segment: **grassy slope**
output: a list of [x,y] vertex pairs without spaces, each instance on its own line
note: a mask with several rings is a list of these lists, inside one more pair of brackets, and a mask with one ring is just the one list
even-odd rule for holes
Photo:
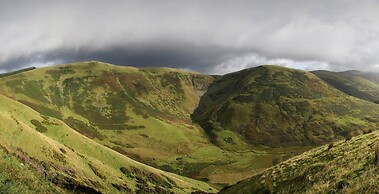
[[46,180],[44,176],[40,174],[34,169],[20,162],[17,157],[11,155],[7,153],[0,149],[0,191],[3,193],[60,193],[64,193],[64,191],[50,182]]
[[373,102],[379,103],[379,80],[375,80],[374,78],[379,76],[379,74],[374,74],[364,73],[353,71],[340,72],[320,71],[315,71],[311,73],[313,73],[322,79],[326,82],[338,89],[347,94],[361,99]]
[[167,192],[186,193],[196,190],[211,192],[217,191],[204,183],[153,168],[130,159],[76,132],[58,119],[42,116],[30,108],[20,103],[0,95],[0,133],[0,155],[2,159],[0,163],[0,187],[2,191],[12,193],[30,193],[37,192],[56,193],[73,190],[92,193],[96,191],[108,193],[127,192],[158,193]]
[[33,108],[42,114],[51,116],[61,119],[79,132],[109,147],[138,160],[150,163],[157,163],[156,161],[169,160],[174,156],[190,153],[209,144],[201,129],[192,125],[189,116],[197,104],[200,95],[204,92],[208,83],[212,81],[212,77],[194,73],[189,73],[167,68],[150,68],[140,69],[129,67],[120,67],[97,62],[89,62],[39,69],[7,77],[0,80],[3,93]]
[[254,176],[220,192],[221,193],[377,193],[379,190],[379,167],[374,164],[374,146],[375,142],[379,142],[379,130],[368,134],[358,136],[346,142],[342,141],[335,142],[333,147],[329,150],[327,145],[312,150],[290,159],[266,170]]
[[193,117],[207,132],[215,144],[231,149],[235,149],[236,142],[246,141],[253,144],[275,146],[302,145],[319,145],[344,136],[350,133],[359,134],[378,127],[379,105],[371,103],[348,96],[332,87],[313,74],[303,71],[274,66],[261,66],[225,75],[215,81],[201,99],[199,106],[195,111]]
[[[210,143],[207,136],[200,127],[192,124],[189,115],[196,106],[202,94],[213,80],[211,76],[165,68],[144,68],[120,67],[97,62],[86,62],[38,69],[6,77],[0,79],[0,91],[8,96],[25,104],[42,114],[59,118],[82,134],[125,155],[153,166],[169,171],[219,184],[230,184],[248,177],[276,163],[309,149],[308,147],[267,148],[246,143],[245,138],[232,130],[217,131],[218,143],[223,149]],[[308,74],[304,76],[301,71],[273,68],[275,82],[265,85],[265,77],[258,78],[259,72],[245,70],[246,76],[239,73],[224,76],[226,81],[221,88],[215,87],[209,92],[219,91],[216,97],[220,97],[221,104],[232,95],[239,94],[235,101],[224,107],[231,108],[220,111],[220,120],[229,121],[228,113],[233,112],[234,122],[231,126],[246,122],[247,116],[256,106],[267,111],[262,114],[264,122],[293,127],[295,131],[289,128],[281,138],[291,137],[295,134],[295,141],[304,140],[306,145],[310,142],[318,144],[329,140],[329,135],[336,129],[338,133],[332,139],[346,135],[350,129],[361,131],[368,130],[376,125],[369,122],[377,122],[377,116],[355,117],[357,115],[371,115],[376,109],[372,109],[369,104],[349,98]],[[292,96],[285,96],[277,102],[270,101],[274,95],[282,95],[287,89]],[[249,96],[252,91],[258,94],[259,104],[243,103],[257,96]],[[280,121],[269,119],[277,118],[278,115],[297,122],[290,124]],[[305,135],[296,127],[305,124],[310,126]],[[248,87],[255,78],[258,84],[253,87],[260,88],[259,93]],[[278,141],[270,135],[263,134],[265,142]],[[285,106],[288,110],[276,110],[275,102]],[[353,111],[354,107],[370,107],[360,112]],[[325,109],[334,111],[325,115],[312,113],[323,112]],[[328,98],[319,98],[319,93],[328,95]],[[303,83],[310,76],[314,82]],[[294,75],[297,79],[288,78],[289,75]],[[261,124],[261,128],[273,128]],[[274,86],[280,90],[269,90]],[[354,101],[352,107],[346,104]],[[335,106],[336,100],[342,104]],[[346,113],[342,118],[340,112]],[[221,90],[229,92],[222,94]],[[311,100],[307,97],[317,98]],[[323,120],[318,117],[329,119]]]
[[[281,160],[300,153],[310,148],[299,148],[269,149],[258,147],[253,148],[244,142],[236,142],[240,152],[229,152],[211,144],[203,129],[191,122],[190,115],[197,105],[199,100],[199,96],[206,91],[208,85],[213,81],[213,77],[196,73],[182,71],[166,68],[142,68],[122,67],[96,62],[86,62],[38,69],[6,77],[0,79],[0,90],[4,94],[25,104],[42,114],[59,118],[82,134],[125,155],[158,168],[218,184],[232,184],[272,165],[274,161]],[[225,133],[227,137],[234,134]]]

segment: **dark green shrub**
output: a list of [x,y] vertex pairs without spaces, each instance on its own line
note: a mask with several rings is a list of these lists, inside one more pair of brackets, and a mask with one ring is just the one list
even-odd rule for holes
[[64,154],[68,153],[62,148],[60,148],[60,151]]
[[96,138],[100,140],[104,140],[104,136],[93,126],[84,122],[79,120],[72,117],[68,117],[68,118],[64,120],[65,123],[78,132],[84,135],[89,138],[93,139]]
[[350,133],[349,133],[345,136],[345,140],[346,142],[352,139],[353,135]]
[[373,128],[372,130],[371,128],[367,130],[365,134],[368,134],[373,132]]
[[126,129],[132,130],[139,129],[147,128],[143,125],[126,125],[126,127],[125,125]]
[[341,182],[340,180],[337,184],[337,189],[344,189],[349,187],[350,186],[349,183],[343,180]]
[[118,146],[114,146],[110,148],[116,151],[121,154],[126,155],[127,153],[122,147]]
[[282,160],[281,158],[274,158],[272,162],[273,165],[279,164]]
[[43,133],[47,132],[47,128],[41,125],[39,126],[37,126],[36,129],[38,132]]
[[123,167],[120,167],[120,171],[124,174],[126,175],[131,173],[130,172],[127,168]]
[[30,121],[35,127],[36,125],[36,127],[41,125],[41,123],[37,120],[33,119]]
[[332,147],[333,149],[334,143],[334,142],[330,142],[328,146],[328,152]]
[[41,124],[38,120],[32,119],[30,122],[35,126],[37,131],[43,133],[47,132],[47,128]]

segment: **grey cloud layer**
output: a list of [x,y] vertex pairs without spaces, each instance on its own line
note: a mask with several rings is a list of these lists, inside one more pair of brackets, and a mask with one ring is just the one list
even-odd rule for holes
[[68,62],[90,60],[99,60],[123,65],[146,66],[170,66],[212,73],[224,73],[264,63],[272,63],[306,69],[316,69],[320,68],[335,70],[353,69],[378,71],[379,65],[379,6],[377,1],[329,1],[325,0],[317,1],[284,0],[280,1],[141,1],[123,1],[119,0],[103,1],[99,0],[77,1],[10,1],[0,0],[0,69],[10,70],[33,64],[51,64],[55,62]]

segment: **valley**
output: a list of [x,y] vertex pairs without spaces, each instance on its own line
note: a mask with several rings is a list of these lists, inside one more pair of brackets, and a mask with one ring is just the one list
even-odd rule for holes
[[265,0],[241,1],[215,0],[200,1],[108,0],[53,1],[43,0],[0,0],[0,194],[246,194],[311,194],[315,193],[366,194],[379,194],[379,0],[357,1],[287,1]]
[[[25,161],[27,167],[24,173],[18,165],[16,172],[21,176],[25,173],[31,174],[32,179],[25,179],[26,183],[34,179],[39,180],[41,185],[27,184],[26,190],[64,192],[78,186],[85,192],[118,192],[163,192],[186,193],[200,191],[212,193],[250,177],[264,173],[274,165],[279,164],[314,148],[348,136],[357,136],[375,131],[379,124],[379,105],[375,104],[375,90],[363,90],[368,83],[371,88],[379,87],[372,77],[348,86],[358,88],[360,92],[352,94],[334,85],[320,74],[275,66],[260,66],[220,76],[214,76],[168,68],[143,68],[125,67],[94,61],[89,61],[35,69],[31,68],[0,76],[0,92],[3,104],[1,133],[0,142],[3,148],[2,154],[8,163],[3,167],[9,170],[18,161]],[[8,189],[19,188],[15,180],[7,177],[10,182]],[[54,182],[57,176],[61,182]],[[34,146],[27,146],[32,141]],[[64,164],[68,169],[61,169]],[[367,94],[374,98],[366,98]]]

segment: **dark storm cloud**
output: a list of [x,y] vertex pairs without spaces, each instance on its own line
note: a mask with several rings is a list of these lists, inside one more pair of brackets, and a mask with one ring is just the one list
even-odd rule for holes
[[317,69],[343,70],[348,69],[370,70],[377,71],[379,67],[379,3],[373,0],[363,1],[342,0],[330,1],[325,0],[317,1],[284,0],[270,1],[152,1],[91,0],[73,1],[33,1],[21,0],[10,1],[0,0],[0,69],[10,70],[32,65],[41,66],[67,62],[97,60],[123,65],[144,66],[167,66],[194,70],[211,73],[224,73],[262,64],[274,64],[310,70]]
[[112,46],[105,49],[95,50],[91,50],[91,48],[82,48],[74,50],[68,49],[63,49],[51,50],[48,54],[40,53],[34,53],[33,56],[20,57],[8,62],[8,66],[3,67],[6,70],[19,69],[29,64],[31,66],[43,66],[55,64],[62,63],[66,63],[82,61],[101,61],[119,65],[138,66],[161,67],[169,67],[178,68],[201,71],[202,72],[213,72],[214,68],[211,64],[221,64],[231,58],[235,58],[244,53],[244,51],[215,46],[206,46],[186,45],[182,43],[181,45],[147,45],[143,47],[139,46]]

